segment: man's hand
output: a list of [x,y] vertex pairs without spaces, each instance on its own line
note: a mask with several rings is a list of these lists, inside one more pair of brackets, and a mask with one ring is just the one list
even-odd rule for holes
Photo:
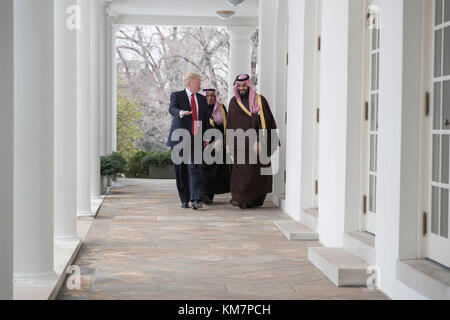
[[253,149],[254,153],[258,155],[260,152],[262,148],[261,143],[261,142],[256,141],[253,145]]
[[192,115],[193,112],[191,111],[181,111],[180,113],[180,117],[182,118],[189,115]]
[[209,146],[209,142],[208,141],[204,141],[203,144],[203,148],[205,149]]
[[216,152],[220,152],[221,151],[223,147],[223,143],[222,140],[217,140],[214,145],[214,147]]

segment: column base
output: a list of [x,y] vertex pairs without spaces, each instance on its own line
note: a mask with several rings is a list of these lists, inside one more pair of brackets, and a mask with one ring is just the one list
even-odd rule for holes
[[[69,274],[68,269],[73,276],[77,274],[68,268],[72,265],[82,245],[82,239],[76,242],[59,241],[55,241],[54,252],[54,266],[55,272],[54,276],[48,275],[38,279],[29,277],[23,278],[23,281],[14,281],[14,300],[55,300],[62,286],[65,285],[66,276]],[[74,266],[74,270],[76,271],[78,267]]]
[[77,217],[94,217],[95,215],[96,214],[91,211],[78,211],[77,213]]
[[13,279],[14,282],[26,283],[27,282],[48,281],[53,281],[58,279],[58,277],[55,271],[53,271],[49,273],[37,274],[29,275],[23,274],[25,275],[18,274],[14,274]]
[[76,235],[72,236],[55,236],[54,239],[55,242],[63,242],[72,243],[79,242],[81,239],[77,236],[79,235]]

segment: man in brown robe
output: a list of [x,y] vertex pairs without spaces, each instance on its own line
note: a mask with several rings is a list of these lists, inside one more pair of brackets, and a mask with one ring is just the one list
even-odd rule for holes
[[[268,164],[263,164],[260,160],[261,152],[267,152],[266,157],[273,155],[279,145],[279,140],[276,132],[277,126],[274,118],[267,101],[263,96],[257,94],[254,89],[251,79],[248,75],[241,75],[236,78],[234,90],[235,96],[230,100],[227,123],[227,130],[236,130],[241,129],[245,132],[250,129],[254,129],[258,135],[261,129],[265,134],[260,137],[258,136],[257,141],[251,142],[250,139],[246,139],[243,148],[239,146],[236,136],[234,139],[234,145],[231,151],[229,142],[227,140],[228,150],[233,156],[233,163],[231,180],[230,185],[232,197],[231,204],[234,206],[238,206],[242,209],[259,207],[263,205],[267,194],[272,192],[273,175],[261,174],[261,168],[271,168],[270,160]],[[250,163],[250,153],[253,152],[259,155],[255,164]],[[238,152],[245,152],[245,160],[243,164],[238,161]],[[273,134],[277,135],[273,140],[278,142],[272,147],[271,139]]]
[[210,127],[219,130],[223,137],[216,139],[215,137],[208,143],[216,149],[211,153],[214,157],[220,148],[223,163],[205,164],[203,165],[204,193],[202,197],[203,203],[210,204],[213,202],[215,195],[225,194],[230,193],[230,186],[231,166],[226,163],[226,145],[223,143],[227,127],[227,111],[225,105],[221,104],[218,99],[218,95],[216,89],[203,89],[209,107]]

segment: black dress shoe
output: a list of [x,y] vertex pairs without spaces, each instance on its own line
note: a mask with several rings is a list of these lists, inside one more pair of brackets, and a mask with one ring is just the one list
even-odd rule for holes
[[239,204],[239,208],[243,210],[247,209],[250,207],[246,204],[248,203],[242,202],[240,203]]
[[211,204],[212,202],[210,198],[208,197],[210,196],[203,196],[202,198],[202,202],[206,204],[207,205]]
[[199,201],[194,201],[192,205],[192,208],[195,210],[202,209],[203,207],[202,203]]
[[181,208],[185,209],[189,209],[190,207],[188,203],[183,203],[181,207]]
[[264,201],[261,199],[257,199],[259,200],[255,201],[255,207],[258,208],[263,206],[264,205]]
[[231,205],[234,207],[238,207],[239,206],[239,202],[238,202],[234,200],[230,200]]

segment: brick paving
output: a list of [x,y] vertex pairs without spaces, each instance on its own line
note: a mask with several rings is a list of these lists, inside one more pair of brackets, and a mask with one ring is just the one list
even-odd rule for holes
[[229,205],[229,195],[218,197],[215,203],[199,211],[180,209],[174,180],[133,180],[121,179],[111,190],[89,232],[74,264],[81,268],[82,282],[81,290],[68,290],[64,286],[56,299],[132,299],[165,300],[266,299],[270,300],[285,299],[348,299],[365,300],[388,299],[382,292],[359,288],[337,288],[316,268],[307,259],[307,246],[319,246],[318,242],[288,241],[271,221],[290,218],[269,201],[263,208],[244,211]]

